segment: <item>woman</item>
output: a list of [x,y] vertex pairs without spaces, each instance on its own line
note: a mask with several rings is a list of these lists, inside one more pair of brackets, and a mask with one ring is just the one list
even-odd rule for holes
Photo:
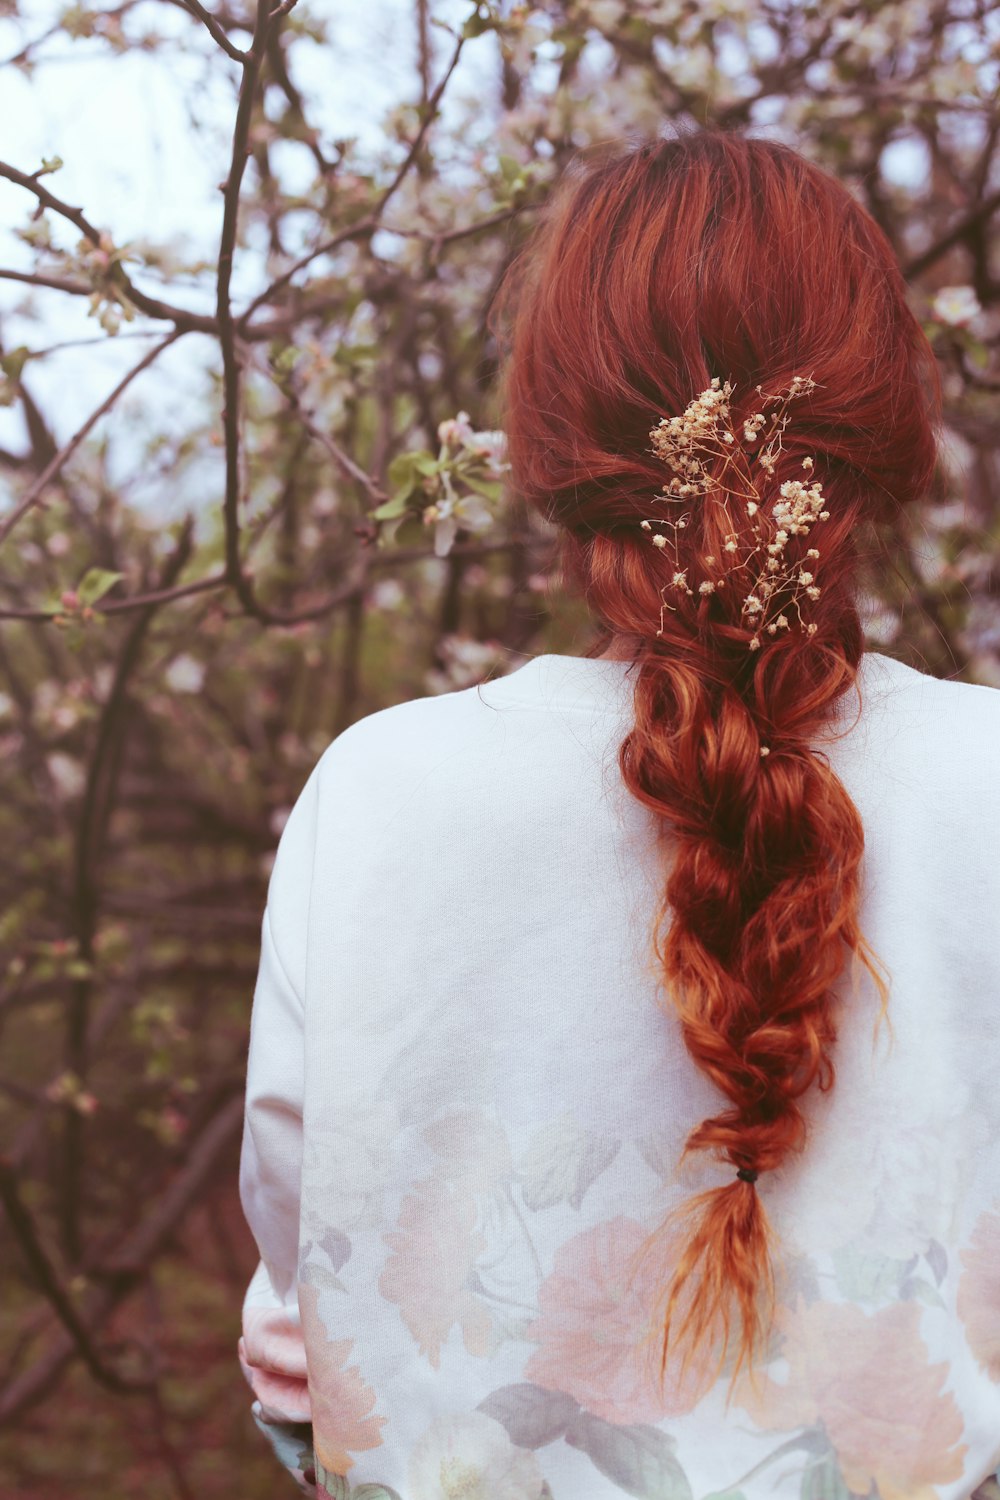
[[570,170],[495,310],[505,356],[504,405],[515,489],[561,530],[565,570],[604,630],[600,657],[539,656],[493,683],[372,713],[336,739],[315,768],[283,832],[269,891],[253,1017],[241,1190],[262,1260],[246,1298],[241,1356],[258,1418],[306,1489],[364,1500],[611,1500],[624,1496],[970,1496],[1000,1460],[1000,859],[1000,800],[995,779],[1000,693],[932,678],[862,647],[858,565],[891,566],[894,531],[932,483],[939,395],[933,361],[884,235],[842,185],[786,147],[711,131],[593,155]]

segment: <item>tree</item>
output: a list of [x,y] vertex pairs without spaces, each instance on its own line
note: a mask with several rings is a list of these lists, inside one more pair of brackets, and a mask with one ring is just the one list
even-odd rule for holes
[[[465,686],[587,630],[578,605],[559,601],[551,535],[509,494],[494,395],[496,354],[484,320],[495,286],[568,158],[584,144],[664,125],[746,124],[788,140],[843,176],[889,235],[943,368],[948,422],[940,496],[915,521],[895,578],[870,584],[870,640],[932,671],[1000,684],[996,422],[1000,277],[990,231],[1000,204],[997,15],[976,0],[822,5],[775,0],[653,0],[467,7],[453,19],[416,0],[413,96],[388,113],[379,149],[323,134],[299,77],[314,48],[339,62],[321,7],[285,0],[209,11],[197,0],[129,0],[102,10],[82,5],[3,23],[18,43],[7,67],[41,77],[54,38],[88,54],[145,55],[166,72],[180,55],[233,92],[217,254],[207,262],[150,242],[123,243],[59,193],[61,159],[0,164],[0,175],[23,194],[29,268],[0,269],[22,322],[79,302],[109,340],[145,348],[77,430],[61,443],[33,387],[52,346],[0,341],[0,400],[20,416],[24,440],[0,454],[9,500],[1,515],[0,726],[6,843],[0,935],[0,1108],[6,1137],[0,1183],[6,1219],[5,1292],[18,1303],[7,1319],[0,1417],[13,1431],[31,1412],[35,1434],[65,1431],[67,1409],[104,1424],[108,1468],[74,1483],[75,1496],[102,1495],[124,1452],[154,1469],[146,1494],[230,1494],[210,1462],[221,1410],[246,1427],[246,1393],[233,1377],[234,1319],[248,1261],[234,1190],[246,1030],[266,878],[281,823],[317,756],[353,720],[396,699]],[[153,371],[187,349],[204,397],[185,432],[167,431],[152,400],[108,434]],[[245,1494],[273,1483],[271,1464],[252,1432],[229,1443]],[[215,1380],[193,1353],[195,1294],[218,1325]],[[209,1410],[186,1459],[178,1436],[193,1386]],[[164,524],[147,497],[198,492],[182,519]],[[494,79],[491,92],[460,90],[471,58]],[[57,1440],[52,1465],[71,1461]]]

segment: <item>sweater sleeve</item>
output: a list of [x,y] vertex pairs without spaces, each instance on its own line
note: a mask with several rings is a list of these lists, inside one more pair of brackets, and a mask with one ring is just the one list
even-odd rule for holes
[[246,1076],[245,1112],[239,1174],[240,1200],[261,1257],[244,1296],[237,1358],[254,1395],[250,1414],[305,1494],[317,1494],[313,1477],[311,1410],[297,1294],[297,1281],[304,1082],[304,989],[308,917],[318,812],[318,766],[299,795],[282,832],[271,874],[261,928],[260,958],[252,1008]]

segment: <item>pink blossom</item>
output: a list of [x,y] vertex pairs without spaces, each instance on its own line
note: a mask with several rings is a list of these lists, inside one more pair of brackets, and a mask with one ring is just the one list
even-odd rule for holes
[[347,1365],[354,1347],[352,1339],[329,1340],[318,1309],[319,1290],[308,1283],[299,1283],[298,1294],[302,1330],[308,1357],[308,1386],[312,1416],[315,1454],[323,1466],[331,1474],[344,1475],[353,1465],[352,1452],[372,1450],[382,1444],[381,1430],[387,1418],[373,1413],[377,1395],[365,1382],[357,1366]]
[[478,1256],[485,1248],[485,1239],[475,1231],[477,1212],[472,1189],[463,1182],[449,1183],[437,1175],[416,1184],[401,1206],[397,1230],[384,1236],[393,1253],[388,1259],[378,1282],[382,1296],[398,1305],[405,1324],[434,1369],[439,1368],[441,1348],[456,1323],[460,1326],[467,1351],[478,1356],[486,1355],[490,1345],[491,1319],[487,1308],[466,1285]]
[[691,1411],[706,1388],[705,1370],[693,1367],[683,1382],[668,1376],[662,1387],[659,1374],[661,1314],[666,1283],[652,1261],[640,1260],[629,1285],[628,1267],[648,1235],[638,1222],[618,1217],[575,1236],[556,1252],[554,1269],[539,1290],[539,1316],[529,1325],[528,1336],[540,1345],[526,1365],[526,1378],[547,1389],[568,1393],[590,1412],[612,1423],[625,1425],[650,1422]]
[[775,1324],[784,1337],[780,1355],[788,1368],[787,1379],[779,1383],[765,1375],[755,1393],[745,1378],[737,1398],[761,1428],[784,1430],[821,1423],[833,1447],[848,1489],[857,1494],[877,1493],[884,1500],[933,1500],[937,1487],[961,1479],[966,1446],[960,1443],[964,1422],[953,1397],[942,1390],[950,1372],[947,1362],[930,1364],[928,1350],[920,1335],[921,1307],[912,1301],[889,1304],[870,1315],[855,1304],[820,1301],[808,1305],[799,1297],[794,1308],[779,1307]]
[[966,1336],[975,1358],[993,1381],[1000,1381],[1000,1254],[1000,1214],[994,1211],[981,1214],[975,1224],[969,1247],[961,1252],[960,1258],[964,1269],[959,1284],[957,1296],[957,1310],[966,1330]]

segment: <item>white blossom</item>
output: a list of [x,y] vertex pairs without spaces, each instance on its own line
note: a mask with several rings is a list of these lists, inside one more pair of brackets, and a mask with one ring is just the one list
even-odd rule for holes
[[164,673],[164,680],[173,693],[198,693],[203,686],[206,674],[205,665],[189,654],[180,654],[170,663]]
[[942,287],[933,298],[932,309],[936,317],[943,323],[957,327],[964,326],[980,313],[982,309],[975,292],[970,285]]

